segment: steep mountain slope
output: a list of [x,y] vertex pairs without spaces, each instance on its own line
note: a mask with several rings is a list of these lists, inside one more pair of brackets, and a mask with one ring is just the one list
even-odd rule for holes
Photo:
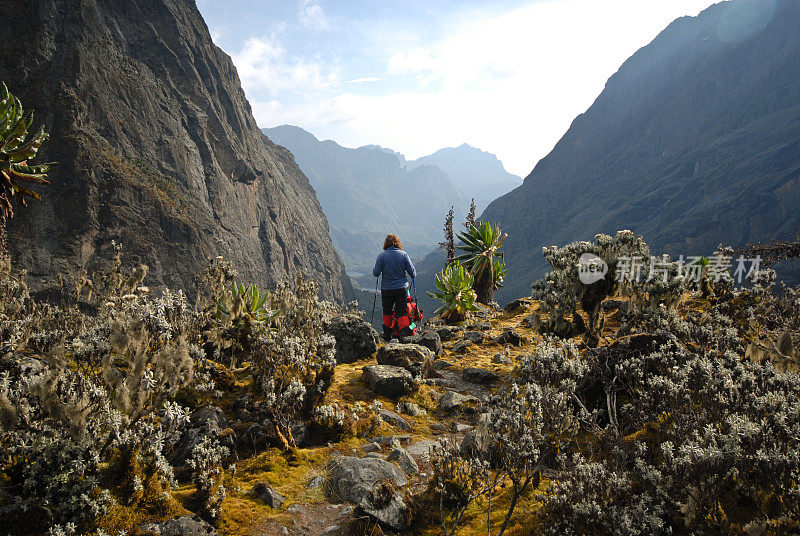
[[329,236],[328,226],[313,189],[286,149],[274,145],[259,131],[230,58],[213,44],[208,29],[194,3],[180,0],[8,0],[0,4],[0,77],[52,134],[40,159],[61,162],[51,174],[52,186],[40,188],[42,200],[27,210],[20,210],[9,230],[9,247],[17,264],[28,268],[35,281],[65,268],[91,267],[110,250],[111,240],[123,243],[124,260],[149,264],[148,283],[191,289],[192,278],[205,264],[208,256],[223,255],[233,261],[243,279],[269,285],[299,269],[319,282],[322,296],[349,300],[353,291]]
[[444,171],[467,198],[474,198],[479,211],[484,209],[491,201],[505,194],[522,184],[521,177],[508,173],[499,159],[492,154],[463,143],[460,147],[441,149],[430,155],[409,162],[409,167],[413,168],[422,165],[435,165]]
[[529,293],[531,282],[546,271],[540,247],[593,237],[594,233],[630,229],[644,236],[654,251],[665,251],[674,255],[711,254],[720,241],[736,247],[752,241],[789,236],[800,223],[800,110],[800,3],[795,0],[735,0],[711,6],[697,17],[677,19],[652,42],[625,62],[587,112],[578,117],[551,153],[540,161],[521,187],[489,204],[481,219],[500,222],[510,235],[505,245],[509,276],[501,301]]
[[319,141],[313,135],[298,127],[287,125],[263,130],[270,139],[292,151],[299,165],[317,191],[323,209],[331,225],[331,235],[348,268],[363,272],[371,267],[387,233],[397,233],[411,255],[422,255],[441,241],[441,230],[445,216],[451,205],[455,206],[458,213],[463,213],[468,203],[443,171],[433,166],[425,165],[408,170],[396,155],[374,146],[367,146],[356,149],[343,148],[331,140]]

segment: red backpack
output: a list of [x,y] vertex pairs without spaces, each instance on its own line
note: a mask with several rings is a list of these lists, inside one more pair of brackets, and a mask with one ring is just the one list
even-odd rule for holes
[[417,334],[417,329],[418,325],[423,319],[423,311],[419,307],[409,292],[406,299],[406,315],[397,318],[394,312],[391,316],[391,326],[393,328],[392,337],[406,337]]

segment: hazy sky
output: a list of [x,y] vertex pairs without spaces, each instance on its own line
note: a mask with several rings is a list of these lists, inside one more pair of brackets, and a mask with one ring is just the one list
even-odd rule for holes
[[708,0],[539,0],[535,1],[367,0],[196,0],[216,43],[232,57],[260,127],[293,124],[350,148],[375,143],[416,158],[443,148],[467,143],[496,154],[510,172],[525,176],[562,136],[575,116],[586,110],[621,63],[679,16],[694,15],[715,2]]

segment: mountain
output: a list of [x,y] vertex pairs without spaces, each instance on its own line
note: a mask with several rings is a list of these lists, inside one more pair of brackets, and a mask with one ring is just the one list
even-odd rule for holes
[[91,268],[110,252],[112,239],[123,244],[123,261],[149,264],[148,284],[191,289],[193,276],[204,267],[209,256],[223,255],[234,263],[242,279],[268,286],[299,270],[319,282],[322,296],[343,301],[352,297],[352,287],[329,236],[329,228],[314,191],[288,151],[272,143],[259,131],[230,57],[214,45],[195,3],[183,0],[5,0],[0,7],[0,77],[28,108],[37,112],[35,124],[44,123],[51,135],[39,159],[60,162],[50,175],[52,185],[39,188],[43,199],[18,212],[9,229],[9,247],[16,264],[27,268],[34,281],[83,266]]
[[530,283],[546,271],[540,248],[593,237],[597,233],[629,229],[644,236],[653,251],[677,255],[711,254],[720,242],[739,248],[749,242],[788,237],[800,224],[800,38],[800,3],[795,0],[735,0],[711,6],[696,17],[679,18],[623,64],[590,108],[575,119],[566,134],[517,189],[490,203],[480,219],[501,223],[509,238],[504,242],[509,273],[501,301],[530,293]]
[[395,233],[401,238],[407,251],[413,256],[421,256],[441,241],[444,218],[451,206],[455,206],[459,216],[465,212],[468,202],[443,171],[434,166],[422,165],[409,170],[395,152],[375,146],[368,146],[352,149],[343,147],[330,140],[320,141],[310,133],[296,126],[286,125],[262,130],[270,139],[290,150],[316,190],[331,227],[331,235],[348,269],[370,274],[376,256],[381,250],[386,233]]
[[430,155],[408,162],[411,168],[424,165],[435,165],[446,173],[467,199],[474,198],[478,209],[482,210],[493,200],[507,193],[521,185],[522,181],[521,177],[508,173],[499,159],[492,154],[466,144],[453,148],[443,148]]

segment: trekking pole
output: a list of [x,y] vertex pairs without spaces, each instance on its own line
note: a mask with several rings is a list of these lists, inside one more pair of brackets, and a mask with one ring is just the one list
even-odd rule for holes
[[415,318],[419,316],[418,307],[417,296],[415,283],[415,279],[416,278],[412,277],[412,286],[414,294],[415,317]]
[[373,326],[374,322],[374,315],[377,297],[378,287],[378,282],[379,278],[376,278],[376,286],[374,295],[372,313],[370,325]]

